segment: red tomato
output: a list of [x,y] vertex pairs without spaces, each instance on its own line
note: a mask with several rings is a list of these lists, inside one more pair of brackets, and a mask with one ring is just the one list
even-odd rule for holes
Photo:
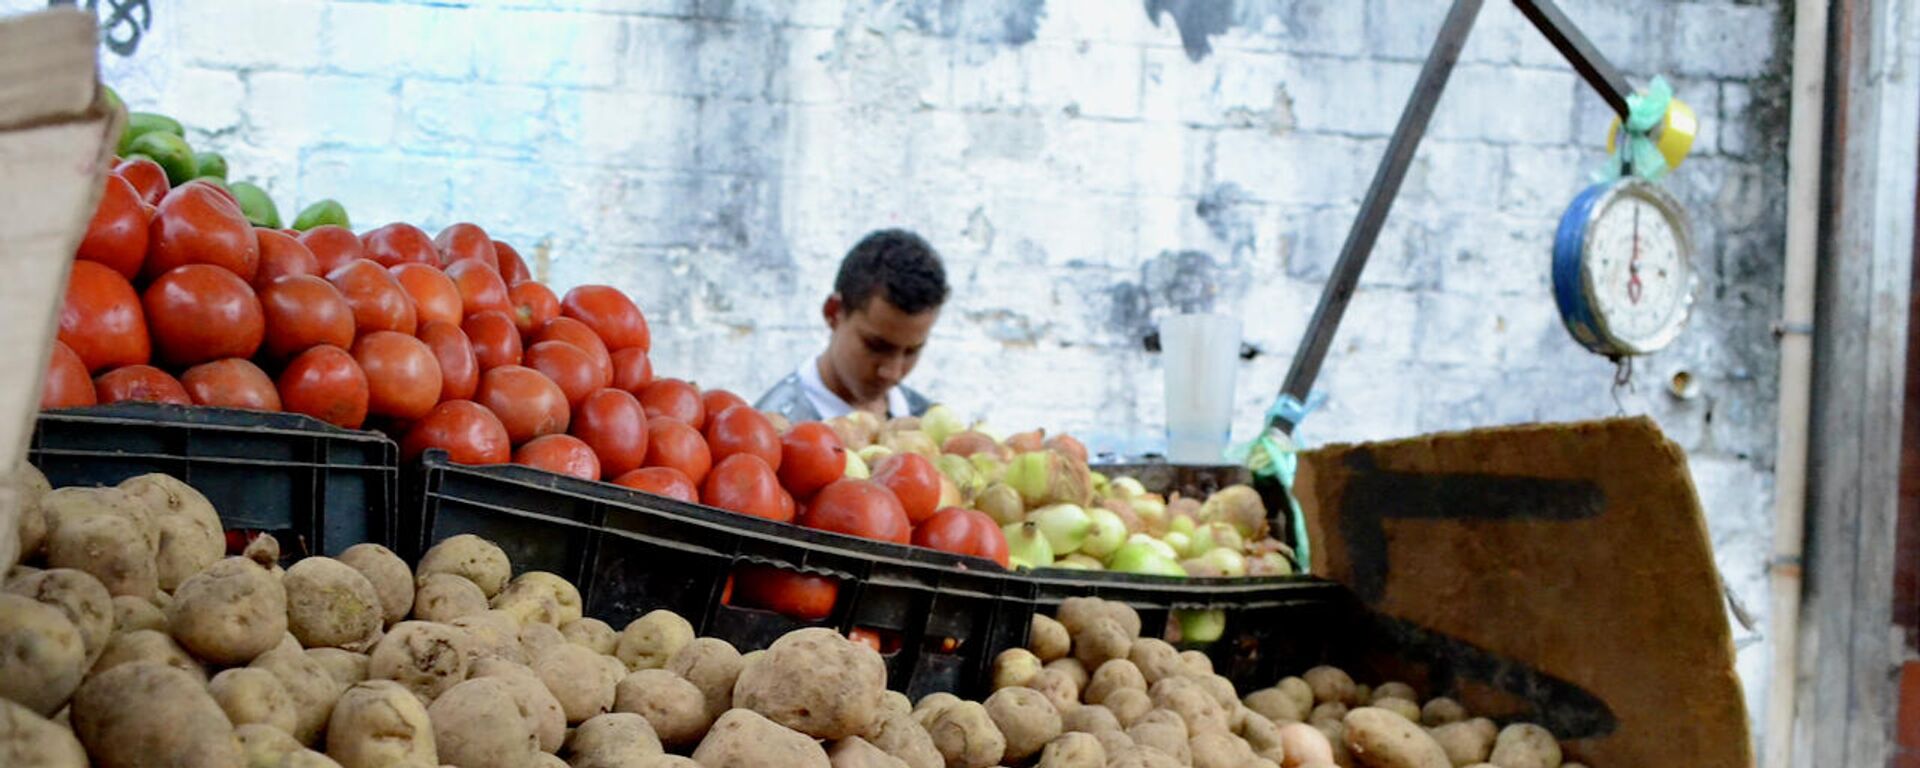
[[292,360],[281,373],[277,385],[284,409],[288,412],[305,414],[342,428],[357,429],[364,425],[370,402],[370,384],[360,366],[348,352],[339,347],[322,345],[308,349]]
[[327,278],[341,293],[353,310],[357,333],[362,335],[378,331],[392,331],[411,336],[416,332],[418,320],[413,301],[392,274],[372,260],[360,259],[337,268],[327,274]]
[[629,391],[638,396],[653,379],[653,372],[648,353],[636,347],[631,347],[611,354],[610,359],[615,370],[611,386]]
[[749,406],[748,402],[736,394],[727,390],[715,388],[702,391],[701,396],[703,410],[706,414],[713,415],[718,414],[734,406]]
[[58,339],[81,359],[89,371],[148,363],[152,352],[148,328],[141,301],[128,280],[110,267],[91,261],[80,261],[72,264],[59,317]]
[[778,472],[782,485],[791,493],[800,498],[809,498],[817,491],[843,477],[846,466],[846,452],[835,432],[823,422],[806,422],[795,426],[780,438],[782,459]]
[[149,205],[157,206],[171,190],[165,170],[156,161],[146,158],[136,158],[121,161],[115,166],[114,174],[128,181],[142,201]]
[[586,324],[613,350],[635,347],[650,351],[650,333],[644,316],[634,303],[617,289],[602,285],[584,285],[570,290],[563,299],[561,307],[563,316],[574,318]]
[[446,266],[446,273],[454,282],[463,300],[464,314],[469,317],[482,312],[495,311],[511,314],[512,308],[506,286],[493,266],[477,259],[465,259]]
[[947,507],[941,509],[914,530],[912,541],[914,545],[958,554],[974,556],[992,560],[1004,567],[1009,566],[1009,556],[1004,534],[992,518],[979,511],[956,507]]
[[522,339],[511,318],[504,312],[487,312],[468,316],[462,324],[462,329],[468,336],[482,371],[505,365],[519,365],[523,360]]
[[782,515],[790,519],[797,519],[797,513],[799,509],[799,505],[791,494],[781,488],[778,495],[778,499],[780,506]]
[[560,317],[545,322],[531,339],[533,343],[556,341],[572,344],[590,355],[593,359],[596,371],[604,375],[600,386],[608,386],[612,379],[613,369],[609,352],[598,336],[584,324],[570,318]]
[[330,345],[344,349],[352,344],[356,332],[352,308],[334,285],[321,278],[309,275],[295,275],[280,278],[261,290],[258,297],[264,313],[264,350],[273,360],[287,360],[316,345]]
[[410,224],[396,222],[367,232],[359,236],[367,257],[385,267],[391,267],[405,263],[419,263],[437,267],[444,263],[432,239],[417,227]]
[[941,489],[941,476],[934,464],[921,455],[909,453],[895,453],[883,458],[872,467],[872,480],[892,490],[899,499],[911,522],[917,526],[935,513],[938,507]]
[[711,417],[703,431],[714,459],[721,461],[737,453],[749,453],[760,457],[768,466],[777,471],[782,463],[782,447],[778,432],[764,415],[748,406],[735,406]]
[[632,395],[622,390],[606,388],[591,393],[581,402],[572,415],[570,433],[589,444],[599,458],[603,475],[611,479],[641,466],[647,454],[649,439],[647,421],[642,407]]
[[260,251],[259,267],[251,284],[258,291],[262,291],[276,279],[283,276],[320,276],[319,262],[310,249],[291,236],[277,230],[256,226],[255,235]]
[[820,621],[830,616],[837,601],[839,582],[834,578],[802,574],[766,566],[744,566],[734,571],[734,602],[741,605],[767,609],[801,621]]
[[443,322],[457,325],[464,319],[462,298],[451,279],[438,269],[430,265],[417,263],[402,263],[390,267],[389,271],[412,301],[418,322],[422,324],[430,322]]
[[229,270],[208,264],[188,264],[165,273],[149,285],[142,300],[158,357],[174,365],[187,366],[224,358],[250,358],[261,346],[265,332],[263,307],[248,284]]
[[549,321],[559,316],[559,302],[550,289],[540,283],[527,281],[509,287],[509,300],[513,307],[512,315],[516,326],[523,335],[534,333]]
[[862,627],[848,631],[847,638],[858,644],[867,646],[877,653],[882,651],[881,635],[877,631]]
[[433,352],[441,370],[442,378],[441,400],[470,400],[477,390],[480,372],[478,362],[471,345],[465,334],[458,326],[443,322],[429,322],[421,328],[418,336]]
[[201,364],[188,369],[181,376],[180,383],[195,404],[207,406],[267,411],[282,411],[282,403],[274,382],[258,367],[245,359],[228,358]]
[[367,257],[360,240],[349,230],[335,225],[322,225],[314,228],[300,235],[297,239],[312,252],[318,263],[317,275],[326,275],[344,265]]
[[451,462],[472,465],[504,464],[511,460],[511,449],[506,429],[492,411],[472,401],[454,400],[437,404],[426,416],[411,425],[401,443],[402,457],[409,462],[417,460],[426,449],[435,448],[448,451]]
[[469,223],[456,223],[442,230],[432,241],[442,258],[442,263],[448,264],[469,258],[476,258],[498,270],[498,262],[493,242],[479,226]]
[[540,372],[560,386],[571,406],[578,406],[588,395],[605,386],[594,367],[591,357],[585,352],[570,344],[556,341],[546,341],[533,344],[524,354],[524,365]]
[[846,478],[831,483],[817,492],[798,522],[805,527],[836,532],[868,539],[906,544],[911,540],[911,526],[898,499],[885,487],[867,480]]
[[49,366],[44,377],[40,403],[40,408],[44,410],[91,406],[97,403],[94,383],[89,379],[87,367],[73,350],[57,339],[53,346]]
[[149,250],[141,274],[150,279],[187,264],[209,264],[226,269],[245,281],[251,281],[259,269],[259,245],[252,227],[236,204],[210,183],[190,182],[170,192],[160,203],[150,226]]
[[594,451],[586,442],[570,435],[552,434],[530,440],[513,453],[513,463],[519,464],[586,480],[599,480],[601,476],[600,463]]
[[431,349],[419,339],[394,331],[375,331],[362,336],[353,344],[352,355],[366,375],[369,385],[369,413],[405,420],[421,419],[433,410],[442,390],[440,366]]
[[122,177],[110,175],[105,178],[104,191],[77,252],[77,259],[97,262],[110,267],[131,281],[139,274],[148,246],[151,217],[137,191]]
[[534,280],[533,276],[516,250],[512,246],[502,241],[493,241],[498,262],[498,271],[505,283],[510,286]]
[[751,454],[743,453],[731,456],[715,465],[705,480],[701,495],[703,502],[711,506],[743,514],[784,522],[792,522],[792,514],[783,512],[778,499],[780,490],[775,472],[758,457]]
[[663,416],[681,421],[697,430],[704,425],[705,417],[697,390],[689,383],[679,379],[661,378],[652,380],[639,394],[639,398],[647,410],[648,416]]
[[645,465],[651,467],[671,467],[682,473],[697,485],[705,479],[712,465],[710,453],[704,438],[698,431],[675,419],[656,415],[648,419],[649,445]]
[[178,380],[157,368],[147,365],[135,365],[115,369],[95,378],[94,385],[97,401],[102,404],[129,401],[168,403],[180,405],[192,405],[193,401]]
[[539,436],[567,432],[571,416],[565,395],[557,385],[535,370],[517,365],[504,365],[483,371],[474,400],[493,411],[504,425],[512,443],[520,444]]
[[627,472],[613,479],[614,484],[689,503],[700,503],[696,483],[674,468],[662,466],[649,466]]

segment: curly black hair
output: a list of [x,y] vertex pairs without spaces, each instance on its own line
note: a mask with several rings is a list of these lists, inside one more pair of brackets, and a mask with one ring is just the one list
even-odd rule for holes
[[897,228],[871,232],[855,245],[843,259],[835,281],[835,290],[847,311],[863,310],[873,297],[881,296],[907,314],[915,314],[940,307],[948,297],[949,289],[940,257],[926,241],[914,233]]

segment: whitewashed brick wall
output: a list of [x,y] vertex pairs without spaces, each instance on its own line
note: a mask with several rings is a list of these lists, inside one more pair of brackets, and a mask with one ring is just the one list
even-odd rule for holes
[[[1252,432],[1281,377],[1447,4],[1438,0],[655,0],[150,0],[154,24],[132,57],[107,56],[106,73],[132,106],[180,116],[196,146],[226,152],[236,177],[260,181],[288,212],[321,196],[341,199],[363,229],[401,218],[433,229],[468,219],[515,243],[557,287],[607,281],[637,295],[655,327],[657,369],[753,395],[813,353],[825,338],[817,310],[842,252],[865,231],[889,225],[919,229],[945,253],[957,292],[914,383],[999,425],[1073,430],[1097,448],[1143,451],[1159,442],[1161,369],[1138,343],[1167,303],[1164,277],[1180,251],[1206,255],[1199,273],[1265,354],[1240,367],[1240,433]],[[1735,627],[1754,712],[1764,694],[1765,560],[1769,540],[1776,359],[1770,329],[1777,312],[1784,213],[1784,42],[1789,33],[1779,0],[1563,0],[1564,9],[1634,77],[1665,73],[1705,120],[1694,158],[1669,184],[1694,214],[1701,251],[1696,321],[1674,348],[1638,364],[1634,391],[1611,394],[1612,366],[1576,348],[1559,326],[1548,291],[1548,242],[1559,213],[1597,165],[1609,113],[1507,3],[1489,2],[1327,364],[1321,385],[1333,398],[1303,429],[1315,441],[1382,438],[1478,425],[1651,413],[1690,454],[1728,583],[1761,619],[1758,633]],[[1224,31],[1183,46],[1179,17],[1158,7],[1180,7],[1191,33],[1210,9]],[[1663,381],[1682,370],[1700,382],[1701,397],[1681,402],[1664,394]],[[0,12],[31,10],[42,0],[0,0]]]

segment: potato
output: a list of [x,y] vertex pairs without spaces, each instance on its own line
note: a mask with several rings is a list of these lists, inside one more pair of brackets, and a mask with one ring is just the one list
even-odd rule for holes
[[1178,656],[1183,666],[1186,670],[1186,674],[1190,676],[1203,676],[1213,674],[1214,670],[1211,658],[1204,653],[1196,650],[1181,651]]
[[224,531],[216,510],[201,493],[184,482],[166,474],[151,473],[127,479],[119,484],[118,488],[146,505],[159,542],[156,558],[158,588],[171,593],[189,577],[223,558],[226,551]]
[[503,589],[501,593],[493,597],[489,604],[491,610],[511,615],[518,624],[546,624],[556,628],[560,622],[561,609],[557,599],[544,589],[523,589],[515,591]]
[[59,609],[79,632],[86,651],[87,664],[91,665],[101,654],[113,631],[115,614],[114,599],[97,579],[82,571],[63,568],[56,568],[9,580],[5,586],[5,592],[22,596]]
[[16,594],[0,594],[0,697],[19,703],[43,716],[50,716],[59,710],[80,685],[88,667],[87,649],[80,631],[60,608]]
[[182,647],[199,659],[221,666],[243,665],[277,645],[288,630],[287,594],[281,582],[251,560],[236,557],[221,560],[181,584],[167,610],[169,631]]
[[1144,692],[1148,690],[1143,674],[1131,661],[1124,659],[1113,659],[1101,664],[1093,673],[1083,695],[1085,702],[1091,704],[1103,704],[1111,694],[1122,689],[1132,689]]
[[336,647],[352,651],[367,651],[378,639],[386,618],[381,600],[372,583],[359,571],[335,559],[319,556],[303,558],[285,571],[282,581],[286,594],[288,628],[305,647]]
[[694,629],[688,621],[672,611],[662,609],[652,611],[628,624],[622,631],[616,646],[615,654],[631,671],[662,668],[683,648],[694,639]]
[[1037,655],[1024,648],[1011,648],[1002,652],[995,657],[992,670],[992,686],[994,690],[1030,685],[1043,669],[1043,663]]
[[616,689],[621,679],[600,662],[602,657],[580,646],[562,643],[547,650],[530,666],[560,704],[570,724],[576,724],[611,710],[615,702]]
[[1171,644],[1156,638],[1137,638],[1132,641],[1127,657],[1143,676],[1145,684],[1150,685],[1166,677],[1184,674],[1186,670],[1177,650]]
[[1062,715],[1063,731],[1096,734],[1106,731],[1123,731],[1122,726],[1111,710],[1102,705],[1085,705]]
[[494,598],[494,607],[499,609],[504,601],[508,603],[528,597],[550,596],[557,608],[552,624],[557,626],[582,619],[582,599],[576,587],[558,575],[542,571],[529,571],[513,579],[501,593]]
[[1416,724],[1420,723],[1420,706],[1414,702],[1396,697],[1387,697],[1379,700],[1373,704],[1374,707],[1389,710]]
[[1207,675],[1191,677],[1204,691],[1214,698],[1215,702],[1231,716],[1244,709],[1231,682],[1225,678],[1218,675]]
[[1127,729],[1127,733],[1137,746],[1148,747],[1170,756],[1183,766],[1192,764],[1191,748],[1189,741],[1190,735],[1178,720],[1144,720]]
[[1342,721],[1351,710],[1345,703],[1330,701],[1317,705],[1309,715],[1308,722],[1313,723],[1329,720]]
[[1068,657],[1048,662],[1042,671],[1056,671],[1063,674],[1073,681],[1076,690],[1083,691],[1090,682],[1091,678],[1090,670],[1076,658]]
[[1369,701],[1376,703],[1384,699],[1395,698],[1418,704],[1420,700],[1412,686],[1402,682],[1395,681],[1382,684],[1371,691]]
[[634,713],[646,718],[665,747],[676,750],[697,744],[714,721],[707,713],[707,701],[699,688],[672,672],[662,669],[648,669],[631,673],[618,683],[613,711]]
[[520,629],[519,641],[524,653],[530,658],[537,658],[542,652],[556,645],[567,644],[566,640],[557,628],[548,624],[535,622],[523,625]]
[[1249,695],[1243,701],[1245,706],[1276,723],[1300,722],[1306,719],[1308,711],[1301,708],[1294,698],[1277,687],[1259,690]]
[[1304,714],[1310,712],[1315,705],[1315,699],[1312,687],[1302,678],[1290,676],[1282,679],[1275,684],[1274,688],[1294,701],[1298,710]]
[[236,725],[235,734],[239,742],[243,758],[248,768],[278,768],[289,754],[303,751],[304,747],[287,732],[275,727],[259,724]]
[[49,567],[81,569],[97,578],[111,594],[150,598],[158,591],[157,535],[153,533],[143,503],[116,489],[65,488],[47,495],[50,526],[45,545],[45,560]]
[[117,666],[138,661],[150,661],[164,664],[188,673],[199,681],[204,682],[208,679],[204,668],[170,637],[162,632],[151,630],[135,630],[131,632],[115,634],[111,637],[101,656],[93,665],[87,675],[95,675]]
[[478,614],[466,616],[453,620],[449,625],[466,633],[469,640],[465,648],[470,661],[486,658],[496,658],[512,662],[531,665],[532,658],[528,656],[520,640],[520,630],[522,626],[516,618],[506,612],[488,610]]
[[1193,677],[1168,677],[1153,685],[1148,692],[1156,708],[1168,710],[1181,717],[1191,736],[1211,730],[1229,731],[1228,713],[1219,704]]
[[277,768],[342,768],[338,763],[321,753],[305,749],[302,749],[286,754]]
[[911,716],[912,702],[901,692],[889,690],[884,693],[878,719],[882,721],[898,716]]
[[1285,757],[1284,767],[1293,768],[1317,762],[1334,763],[1334,748],[1327,735],[1317,728],[1303,723],[1295,722],[1279,725],[1281,747]]
[[831,768],[831,763],[821,745],[805,734],[791,730],[748,709],[732,709],[720,717],[692,755],[693,760],[705,768],[761,768],[772,766],[799,768]]
[[631,713],[608,713],[591,718],[572,731],[565,745],[571,764],[576,768],[588,764],[610,768],[633,765],[644,759],[664,754],[662,746],[648,722],[641,716]]
[[1357,687],[1353,679],[1343,670],[1330,666],[1317,666],[1304,673],[1303,678],[1311,690],[1316,703],[1335,702],[1351,706],[1359,703],[1357,697]]
[[1430,727],[1436,727],[1469,719],[1464,707],[1455,700],[1445,697],[1437,697],[1427,702],[1422,708],[1420,721],[1424,725]]
[[469,666],[469,637],[463,630],[448,625],[417,621],[404,621],[396,625],[383,637],[369,656],[368,677],[396,681],[420,698],[424,702],[430,702],[447,690],[466,679]]
[[359,571],[373,586],[381,604],[384,626],[390,626],[404,620],[412,612],[416,594],[416,587],[413,572],[399,556],[384,546],[372,543],[355,544],[340,554],[339,561]]
[[1487,762],[1492,754],[1495,740],[1499,732],[1497,726],[1490,720],[1482,718],[1443,725],[1432,730],[1431,735],[1442,748],[1454,766],[1459,766]]
[[39,469],[23,460],[8,479],[7,485],[15,491],[18,503],[19,516],[17,532],[19,544],[18,557],[23,560],[32,558],[39,554],[44,543],[49,523],[42,508],[42,500],[51,490],[51,486]]
[[941,692],[936,692],[923,697],[916,705],[912,714],[913,718],[924,727],[936,716],[945,709],[963,701],[951,693]]
[[294,737],[306,746],[316,744],[318,735],[326,727],[335,703],[348,687],[332,677],[321,663],[298,649],[277,648],[259,656],[249,665],[253,668],[263,669],[276,675],[293,701],[297,715]]
[[829,759],[833,768],[909,768],[905,762],[890,755],[857,736],[853,736],[836,742],[829,751]]
[[1381,768],[1452,768],[1452,764],[1443,748],[1422,728],[1393,712],[1375,707],[1362,707],[1351,710],[1344,719],[1347,746],[1355,758],[1364,764]]
[[962,701],[945,708],[934,717],[927,730],[936,748],[943,756],[949,768],[987,768],[998,765],[1006,753],[1007,741],[984,706],[978,703]]
[[447,622],[484,613],[489,610],[487,598],[479,587],[466,578],[453,574],[442,573],[429,575],[418,580],[419,586],[413,601],[413,615],[417,620],[440,622]]
[[1071,638],[1064,625],[1053,618],[1036,613],[1032,618],[1027,647],[1042,663],[1050,662],[1067,656],[1071,649]]
[[742,670],[735,685],[733,702],[736,708],[750,709],[772,721],[815,738],[833,740],[866,733],[875,725],[886,689],[886,670],[880,655],[871,648],[848,640],[829,628],[807,628],[788,633],[768,647],[766,657]]
[[1077,597],[1064,600],[1056,613],[1056,618],[1068,631],[1070,635],[1077,635],[1100,618],[1109,618],[1119,623],[1127,636],[1131,638],[1140,636],[1142,624],[1138,614],[1132,607],[1122,603],[1094,598]]
[[1015,762],[1023,762],[1043,749],[1063,732],[1061,717],[1048,699],[1037,691],[1023,688],[1009,688],[994,693],[985,703],[988,714],[1005,741],[1004,759]]
[[1529,723],[1520,723],[1507,726],[1498,733],[1489,761],[1504,768],[1561,768],[1562,754],[1559,744],[1552,734],[1542,727]]
[[944,768],[945,761],[925,729],[911,715],[895,715],[883,721],[866,737],[870,742],[888,754],[902,761],[910,768]]
[[276,537],[269,533],[260,533],[251,538],[244,548],[241,556],[271,571],[278,569],[282,554],[282,549]]
[[504,551],[491,542],[470,534],[460,534],[438,542],[423,554],[415,571],[417,586],[424,585],[425,578],[438,573],[448,573],[468,579],[481,588],[484,596],[490,598],[499,593],[511,575],[510,563]]
[[1112,712],[1123,727],[1129,727],[1153,708],[1152,700],[1146,691],[1132,688],[1123,688],[1108,695],[1103,703]]
[[1136,746],[1131,738],[1122,729],[1113,731],[1101,731],[1093,735],[1100,741],[1103,749],[1110,759],[1133,750]]
[[1124,660],[1129,653],[1135,636],[1128,633],[1120,623],[1110,618],[1102,618],[1094,620],[1073,635],[1073,655],[1089,668],[1097,670],[1102,664],[1110,660]]
[[534,672],[527,666],[497,659],[482,659],[473,663],[468,679],[495,678],[508,684],[519,709],[544,752],[557,752],[565,742],[567,726],[565,714],[558,701]]
[[383,766],[435,766],[441,761],[436,734],[427,709],[414,694],[401,684],[388,680],[368,680],[346,689],[330,713],[326,736],[326,753],[345,768],[379,768]]
[[1187,764],[1162,751],[1148,746],[1134,746],[1115,753],[1111,753],[1107,768],[1182,768]]
[[267,670],[250,668],[232,668],[216,674],[208,685],[208,691],[233,725],[261,724],[278,728],[291,735],[298,725],[297,711],[290,695],[277,676]]
[[337,648],[314,648],[303,651],[307,656],[320,664],[332,678],[345,687],[367,680],[370,661],[368,654],[348,651]]
[[189,674],[158,663],[138,662],[122,665],[92,677],[74,693],[71,716],[75,732],[96,766],[104,768],[158,766],[238,768],[244,765],[239,743],[224,712],[198,681]]
[[143,629],[165,632],[166,620],[164,612],[151,601],[141,598],[129,596],[111,597],[114,616],[112,633],[123,633]]
[[602,655],[613,655],[617,646],[618,634],[606,623],[597,619],[588,617],[565,623],[560,628],[563,637],[569,642],[581,645]]
[[728,642],[715,638],[697,638],[685,646],[669,660],[666,669],[691,683],[702,692],[709,724],[732,706],[733,691],[744,665],[742,655]]
[[1038,768],[1104,768],[1106,761],[1105,751],[1098,738],[1090,734],[1081,732],[1067,732],[1050,742],[1043,750],[1037,764]]
[[87,768],[88,762],[84,749],[70,730],[33,712],[24,706],[5,699],[0,699],[0,765],[28,768]]
[[1081,706],[1079,690],[1072,679],[1060,671],[1048,669],[1043,671],[1029,686],[1044,696],[1057,712],[1064,714]]
[[463,768],[523,768],[539,752],[540,742],[517,703],[511,684],[496,678],[477,678],[461,682],[444,692],[429,705],[428,713],[440,759]]
[[1241,768],[1258,758],[1246,742],[1225,731],[1209,731],[1192,735],[1189,740],[1189,747],[1193,768]]

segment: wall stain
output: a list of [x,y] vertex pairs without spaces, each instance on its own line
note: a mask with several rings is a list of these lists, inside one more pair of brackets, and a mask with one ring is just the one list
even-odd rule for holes
[[1211,53],[1210,37],[1222,34],[1234,25],[1234,0],[1145,0],[1145,10],[1150,20],[1158,27],[1163,13],[1172,16],[1181,37],[1183,46],[1190,60],[1198,62]]
[[904,18],[919,32],[945,38],[1019,46],[1033,41],[1045,10],[1045,0],[907,0],[903,4]]

